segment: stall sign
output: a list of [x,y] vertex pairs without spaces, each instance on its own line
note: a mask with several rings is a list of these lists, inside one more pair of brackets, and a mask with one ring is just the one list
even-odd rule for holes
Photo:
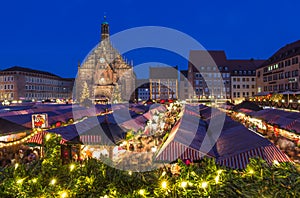
[[47,128],[48,126],[48,115],[46,114],[33,114],[32,117],[32,126],[33,130],[35,128]]

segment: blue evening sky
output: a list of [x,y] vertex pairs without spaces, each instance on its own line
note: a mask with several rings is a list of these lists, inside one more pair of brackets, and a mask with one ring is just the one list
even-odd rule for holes
[[[88,52],[100,41],[100,26],[105,12],[112,34],[131,28],[141,26],[162,26],[176,29],[193,37],[207,49],[212,50],[225,50],[228,58],[233,59],[265,59],[272,55],[275,51],[287,44],[300,39],[299,13],[300,1],[296,0],[281,1],[277,0],[216,0],[212,1],[206,0],[188,0],[184,1],[156,0],[147,1],[139,0],[51,0],[5,0],[0,3],[1,10],[0,15],[0,70],[16,65],[48,71],[64,77],[75,77],[77,70],[77,62],[82,61]],[[142,49],[127,53],[126,57],[133,60],[135,64],[150,62],[157,62],[169,65],[177,65],[181,68],[187,68],[187,61],[173,53],[162,50]]]

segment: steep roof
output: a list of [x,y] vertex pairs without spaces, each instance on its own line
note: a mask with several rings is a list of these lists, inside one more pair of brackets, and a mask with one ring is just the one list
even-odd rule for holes
[[243,102],[239,104],[234,107],[233,108],[234,111],[239,111],[237,110],[244,108],[242,109],[247,109],[255,111],[258,111],[262,109],[257,105],[254,103],[250,101],[243,101]]
[[28,131],[31,129],[26,127],[25,127],[21,125],[7,120],[2,118],[0,118],[0,124],[1,128],[0,129],[0,133],[1,135],[6,134],[14,133],[19,132],[23,132]]
[[1,71],[19,71],[31,73],[37,73],[50,76],[62,78],[58,76],[49,72],[37,70],[32,69],[18,66],[14,66],[3,70]]
[[189,60],[189,64],[193,64],[195,67],[202,66],[212,66],[216,65],[217,66],[226,65],[226,60],[227,60],[225,52],[222,50],[207,50],[209,51],[203,50],[192,50],[190,51]]
[[158,66],[156,67],[150,67],[150,79],[177,79],[178,77],[178,68],[177,66],[173,67],[162,67]]
[[288,44],[285,46],[281,48],[276,52],[267,60],[261,65],[261,67],[269,65],[292,57],[300,54],[300,40],[299,40],[292,43]]
[[247,70],[255,70],[261,66],[265,61],[266,60],[257,60],[252,59],[248,60],[227,60],[227,64],[229,68],[230,71],[246,69]]

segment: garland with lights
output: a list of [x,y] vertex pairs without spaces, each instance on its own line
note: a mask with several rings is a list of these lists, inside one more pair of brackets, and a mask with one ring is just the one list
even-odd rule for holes
[[60,159],[61,151],[59,143],[62,137],[52,134],[45,137],[45,157],[33,164],[16,164],[13,166],[2,169],[0,176],[0,197],[6,198],[13,197],[59,197],[63,198],[72,197],[101,197],[105,198],[112,197],[300,197],[300,168],[290,163],[276,163],[272,166],[267,165],[264,161],[253,158],[245,170],[234,170],[223,167],[216,164],[213,159],[203,159],[200,163],[187,165],[181,161],[174,165],[148,172],[143,172],[121,171],[108,166],[100,161],[93,159],[86,160],[80,163],[74,162],[69,164],[63,165]]

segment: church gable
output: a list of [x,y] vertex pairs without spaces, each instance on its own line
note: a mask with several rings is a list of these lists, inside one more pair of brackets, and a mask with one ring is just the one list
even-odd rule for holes
[[[102,23],[101,41],[87,56],[82,63],[78,69],[79,77],[76,82],[88,82],[91,89],[90,99],[97,100],[97,97],[106,97],[110,99],[117,98],[121,98],[122,91],[126,91],[131,92],[130,86],[132,89],[134,86],[134,78],[132,66],[125,61],[118,51],[114,48],[110,42],[109,37],[109,27],[107,22]],[[116,87],[118,88],[117,92],[118,96],[114,96]],[[78,86],[79,92],[80,94],[80,86]],[[127,93],[122,95],[129,95]],[[105,28],[102,27],[105,25]],[[131,80],[124,80],[129,79]]]

